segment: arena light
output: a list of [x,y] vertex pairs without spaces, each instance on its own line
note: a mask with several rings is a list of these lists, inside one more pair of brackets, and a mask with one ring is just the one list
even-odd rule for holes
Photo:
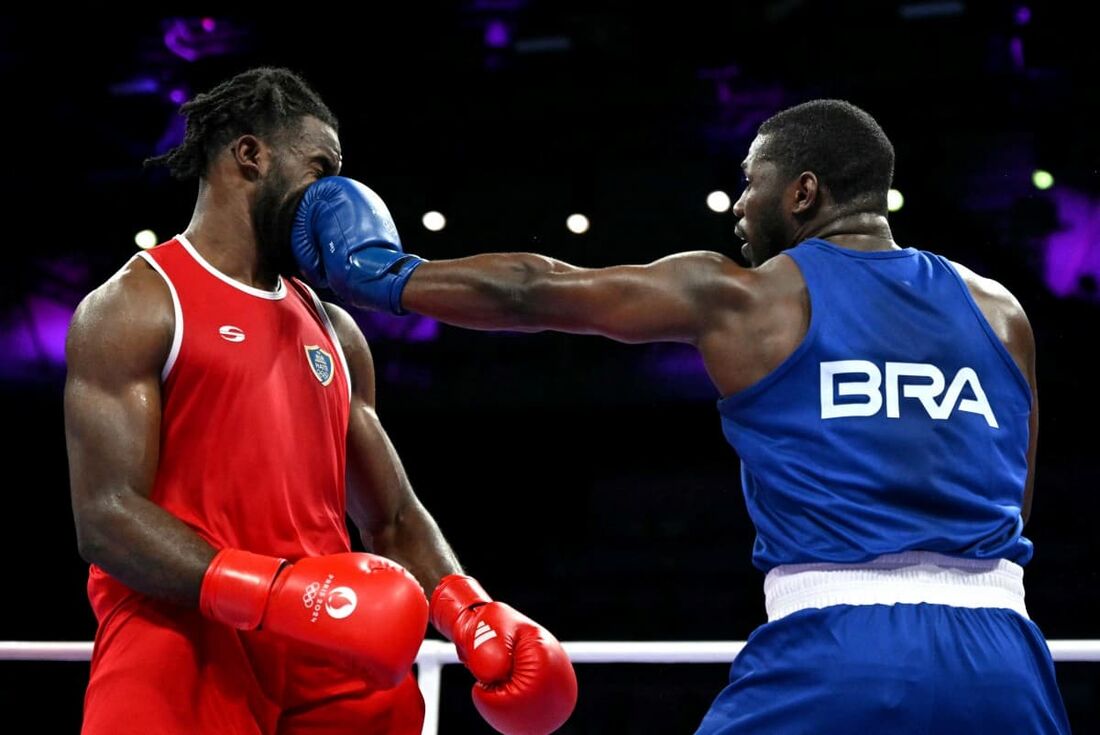
[[899,211],[904,205],[904,197],[899,190],[891,188],[888,192],[887,201],[888,211],[893,212]]
[[731,205],[731,200],[729,196],[726,192],[719,190],[711,192],[706,199],[707,206],[714,212],[721,213],[728,211]]
[[566,221],[566,225],[569,230],[575,234],[583,234],[589,229],[590,223],[587,217],[582,214],[577,213],[569,216]]
[[1038,169],[1032,173],[1032,182],[1035,187],[1041,190],[1046,190],[1053,186],[1054,180],[1052,174],[1046,170]]
[[158,238],[154,231],[146,229],[136,233],[134,240],[136,244],[141,249],[146,250],[151,248],[158,244]]
[[509,27],[505,22],[498,19],[493,19],[486,26],[484,34],[484,39],[486,46],[496,49],[504,48],[508,46],[511,39],[511,33]]
[[430,231],[435,232],[441,231],[446,225],[446,219],[442,213],[433,210],[424,214],[422,218],[422,223],[425,228]]

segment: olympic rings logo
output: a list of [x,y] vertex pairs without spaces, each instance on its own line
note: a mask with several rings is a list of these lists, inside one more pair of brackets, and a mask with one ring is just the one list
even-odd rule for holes
[[303,594],[302,599],[305,606],[308,609],[313,607],[316,601],[317,595],[321,588],[321,584],[314,582],[307,586]]

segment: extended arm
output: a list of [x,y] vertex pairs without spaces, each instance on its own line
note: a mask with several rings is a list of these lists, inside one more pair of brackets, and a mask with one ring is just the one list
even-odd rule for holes
[[294,253],[303,272],[314,285],[330,287],[350,305],[400,313],[411,310],[460,326],[482,329],[551,330],[602,335],[625,342],[676,341],[697,344],[717,312],[711,306],[739,306],[744,302],[743,270],[723,255],[711,252],[689,252],[667,257],[650,264],[593,269],[580,268],[539,255],[522,253],[488,254],[447,261],[428,261],[404,252],[385,204],[370,189],[350,179],[328,176],[307,188],[297,212],[292,239]]
[[706,327],[706,316],[721,297],[732,261],[719,254],[699,251],[673,255],[646,265],[631,265],[594,269],[579,268],[544,256],[524,253],[487,254],[452,260],[423,262],[414,272],[403,291],[402,307],[459,326],[481,329],[546,330],[601,335],[624,342],[676,341],[695,344]]

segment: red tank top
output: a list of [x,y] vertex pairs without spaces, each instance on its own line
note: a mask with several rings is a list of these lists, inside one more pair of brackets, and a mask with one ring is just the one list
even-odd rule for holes
[[[160,455],[151,500],[178,517],[216,548],[230,547],[291,559],[351,550],[345,522],[345,459],[350,393],[345,360],[332,326],[317,296],[299,280],[282,278],[275,293],[242,285],[212,268],[182,235],[141,254],[169,285],[175,308],[175,336],[162,374]],[[130,591],[93,564],[89,575],[89,598],[101,618]]]

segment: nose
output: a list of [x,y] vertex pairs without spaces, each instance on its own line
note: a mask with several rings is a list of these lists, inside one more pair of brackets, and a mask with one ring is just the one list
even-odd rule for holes
[[740,196],[733,206],[732,211],[733,215],[739,220],[744,217],[744,207],[745,191],[743,190]]

